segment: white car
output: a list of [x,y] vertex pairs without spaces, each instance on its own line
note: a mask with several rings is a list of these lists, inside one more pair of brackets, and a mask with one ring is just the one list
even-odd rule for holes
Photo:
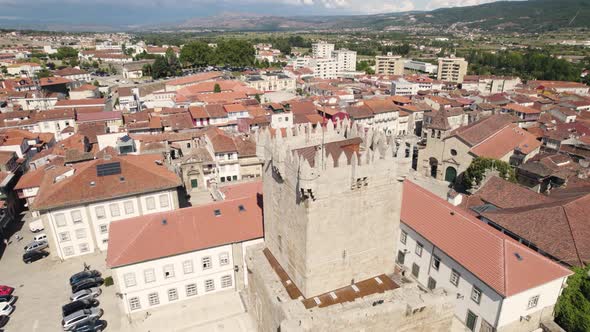
[[47,235],[44,233],[40,233],[42,234],[39,234],[35,236],[34,235],[33,241],[36,242],[47,241]]
[[39,219],[29,222],[29,230],[34,233],[41,231],[45,230],[44,229],[43,223],[41,219]]
[[95,320],[99,318],[103,315],[103,309],[95,308],[85,309],[76,312],[66,317],[62,320],[62,324],[63,328],[67,331],[71,330],[80,325],[82,325],[90,321]]
[[71,295],[69,300],[74,301],[88,299],[96,298],[97,297],[101,294],[102,290],[98,287],[95,287],[87,289],[81,290]]
[[25,252],[28,252],[36,250],[41,250],[47,248],[48,248],[48,242],[46,241],[34,241],[30,243],[24,248]]
[[13,312],[14,308],[9,304],[5,302],[1,303],[0,304],[0,315],[4,315],[8,316],[9,315]]

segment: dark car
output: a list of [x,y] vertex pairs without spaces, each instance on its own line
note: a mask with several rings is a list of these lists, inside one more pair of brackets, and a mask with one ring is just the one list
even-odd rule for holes
[[94,299],[86,299],[84,300],[80,300],[74,301],[63,306],[62,307],[62,313],[63,317],[65,317],[71,314],[83,309],[87,309],[98,306],[99,304],[98,300]]
[[34,251],[30,251],[23,254],[23,262],[27,264],[31,263],[46,257],[50,254],[46,251],[42,250],[32,250]]
[[90,278],[84,279],[72,285],[72,293],[75,293],[81,290],[100,286],[104,283],[104,279],[99,277],[95,277],[97,278]]
[[13,304],[18,298],[17,296],[11,295],[0,295],[0,303],[3,302],[7,302]]
[[106,328],[107,324],[108,323],[104,320],[93,320],[85,324],[77,326],[73,329],[70,331],[75,332],[98,332],[102,331]]
[[0,315],[0,328],[5,326],[7,324],[9,320],[9,316],[4,315]]
[[85,279],[92,278],[100,277],[101,275],[100,271],[94,270],[89,270],[87,271],[83,271],[75,274],[71,276],[69,281],[71,286],[80,281]]

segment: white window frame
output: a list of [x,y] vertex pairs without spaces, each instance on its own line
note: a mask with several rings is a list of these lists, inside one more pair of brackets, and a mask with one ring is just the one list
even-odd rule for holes
[[76,229],[75,232],[76,239],[82,239],[86,238],[86,229],[84,228],[80,228],[82,229]]
[[158,200],[159,198],[159,202],[160,208],[165,208],[169,207],[170,204],[168,195],[166,194],[161,194],[163,195],[159,195]]
[[109,204],[109,209],[111,217],[119,217],[121,214],[120,208],[118,203],[111,203],[113,204]]
[[433,254],[432,264],[432,268],[437,271],[441,268],[440,267],[441,260],[438,256],[434,255]]
[[173,277],[175,276],[174,269],[174,265],[172,264],[168,264],[163,267],[163,274],[165,279],[175,278]]
[[459,272],[453,269],[452,271],[451,269],[450,283],[455,286],[458,287],[458,285],[460,281],[460,276],[461,276]]
[[406,232],[402,230],[400,234],[400,242],[405,245],[407,242],[407,234],[408,236],[407,232]]
[[90,250],[88,243],[80,243],[79,245],[79,249],[81,253],[89,252]]
[[126,201],[123,203],[124,207],[125,214],[129,215],[130,214],[134,214],[134,206],[133,201]]
[[416,242],[415,253],[418,257],[421,257],[423,252],[423,246],[420,242]]
[[206,256],[202,257],[202,269],[204,270],[211,269],[212,267],[212,261],[210,256]]
[[63,227],[67,225],[67,222],[64,213],[56,213],[58,214],[54,214],[54,216],[55,222],[57,227]]
[[153,197],[147,197],[145,201],[146,203],[146,209],[149,210],[154,210],[156,209],[155,198]]
[[190,274],[194,272],[193,264],[192,260],[186,260],[182,262],[183,270],[184,274]]
[[178,300],[179,296],[178,297],[178,292],[176,288],[170,288],[172,289],[168,289],[167,294],[168,294],[168,298],[169,302],[175,301]]
[[65,231],[67,232],[62,232],[58,234],[60,244],[62,242],[67,242],[71,240],[70,233],[71,232]]
[[205,292],[210,292],[215,290],[215,283],[213,279],[206,279],[204,282],[205,288]]
[[153,293],[148,294],[148,302],[150,306],[155,306],[160,304],[159,298],[159,294],[157,292],[153,292]]
[[131,272],[127,273],[126,272],[123,276],[124,283],[127,288],[136,286],[137,284],[135,273]]
[[537,307],[539,301],[540,295],[536,295],[529,298],[527,306],[527,309],[531,309]]
[[107,234],[108,232],[108,224],[102,224],[100,225],[99,226],[99,230],[101,234]]
[[229,253],[225,252],[219,254],[219,264],[220,266],[224,266],[229,264]]
[[63,252],[64,256],[73,256],[75,252],[73,246],[65,246],[67,247],[63,247]]
[[151,283],[156,281],[156,277],[155,270],[152,268],[148,269],[145,269],[144,272],[144,279],[145,283]]
[[480,304],[482,296],[482,290],[475,286],[473,286],[470,298],[471,298],[472,301],[478,304]]
[[99,220],[107,218],[106,217],[106,212],[104,206],[97,206],[94,208],[95,212],[94,210],[97,219]]
[[131,297],[133,298],[129,298],[129,305],[130,311],[132,311],[141,309],[141,305],[139,297]]
[[197,285],[198,284],[193,283],[192,284],[188,284],[185,286],[186,296],[189,297],[194,296],[198,294]]
[[80,210],[74,210],[70,212],[71,217],[74,224],[81,223],[83,222],[82,215]]
[[233,282],[232,277],[231,275],[225,275],[220,278],[221,288],[228,288],[233,286]]

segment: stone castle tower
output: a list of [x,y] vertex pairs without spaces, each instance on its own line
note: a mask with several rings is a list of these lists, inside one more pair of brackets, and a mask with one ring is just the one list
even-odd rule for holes
[[264,161],[264,221],[266,246],[306,298],[325,293],[378,275],[393,273],[395,264],[394,260],[398,238],[402,185],[402,181],[411,168],[411,152],[414,148],[402,142],[389,141],[383,134],[359,128],[345,120],[335,125],[330,120],[323,129],[319,124],[314,129],[310,124],[298,126],[281,131],[262,130],[257,133],[257,153]]

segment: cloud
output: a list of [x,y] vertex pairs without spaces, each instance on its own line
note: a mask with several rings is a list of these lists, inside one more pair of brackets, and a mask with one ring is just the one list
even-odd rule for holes
[[431,0],[426,7],[427,10],[431,10],[441,8],[450,7],[454,7],[473,6],[482,4],[497,1],[495,0]]

